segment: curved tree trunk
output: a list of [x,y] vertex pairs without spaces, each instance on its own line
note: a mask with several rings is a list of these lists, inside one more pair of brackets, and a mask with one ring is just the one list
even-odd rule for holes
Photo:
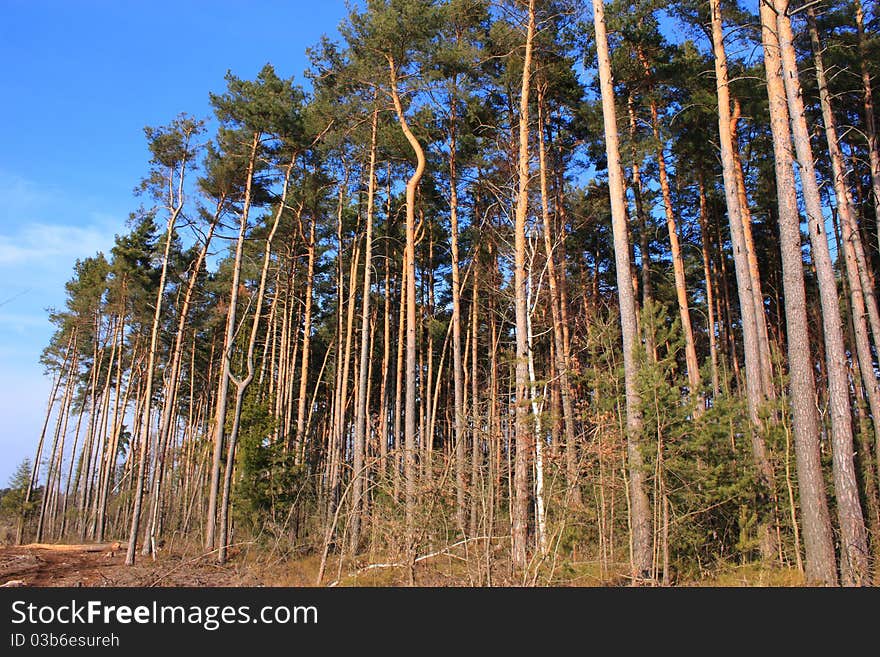
[[228,397],[231,359],[234,345],[239,287],[245,235],[250,207],[255,164],[261,136],[260,133],[254,133],[251,144],[245,184],[245,191],[232,273],[228,314],[225,330],[219,388],[216,399],[211,476],[208,494],[208,503],[205,538],[205,549],[210,551],[215,548],[216,514],[218,499]]
[[[229,512],[231,496],[231,484],[234,471],[236,446],[239,432],[244,395],[253,380],[255,372],[254,353],[257,335],[259,329],[272,250],[272,244],[284,212],[291,173],[297,156],[293,154],[285,171],[280,202],[275,214],[273,223],[266,240],[259,285],[246,355],[246,374],[241,380],[230,371],[228,376],[236,386],[236,396],[232,426],[228,438],[226,465],[224,475],[222,502],[220,507],[219,530],[217,542],[217,561],[221,564],[225,562],[228,547],[229,521]],[[242,220],[242,226],[246,228],[246,220]]]
[[406,211],[404,265],[406,282],[405,289],[406,319],[405,407],[404,418],[404,467],[406,540],[408,553],[412,556],[414,533],[414,510],[416,485],[415,476],[416,426],[417,421],[416,396],[417,381],[416,376],[416,332],[415,255],[415,199],[417,190],[426,165],[424,151],[418,140],[410,129],[403,110],[398,89],[398,72],[394,60],[389,55],[390,89],[392,99],[401,129],[417,159],[416,168],[406,184]]

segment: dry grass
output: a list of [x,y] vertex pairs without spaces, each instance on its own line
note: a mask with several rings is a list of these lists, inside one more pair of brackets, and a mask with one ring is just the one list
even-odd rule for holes
[[[124,566],[124,551],[91,551],[88,546],[65,546],[63,550],[50,546],[0,547],[0,583],[15,579],[31,586],[261,586],[292,587],[315,586],[321,556],[317,553],[281,554],[252,545],[230,549],[230,560],[224,565],[217,564],[212,555],[204,555],[197,547],[180,545],[173,553],[161,552],[155,561],[141,556],[133,567]],[[513,572],[508,562],[499,559],[491,564],[491,586],[504,586],[615,587],[629,585],[628,563],[609,563],[604,569],[597,560],[544,562],[527,579]],[[409,585],[409,569],[400,558],[362,555],[355,559],[330,555],[326,566],[323,585],[366,587],[396,587]],[[468,560],[464,551],[458,548],[420,561],[415,567],[415,585],[432,587],[465,587],[486,585],[485,553],[472,551]],[[794,568],[768,567],[756,563],[726,568],[702,579],[682,580],[676,585],[688,587],[799,587],[805,585],[803,574]]]
[[746,564],[726,569],[705,579],[683,583],[684,586],[714,587],[798,587],[805,586],[804,575],[795,568],[769,567],[759,564]]

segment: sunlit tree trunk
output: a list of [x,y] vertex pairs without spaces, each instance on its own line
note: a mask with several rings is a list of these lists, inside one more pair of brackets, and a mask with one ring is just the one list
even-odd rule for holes
[[400,99],[398,87],[398,72],[396,62],[389,55],[390,87],[392,99],[401,129],[416,157],[416,168],[406,184],[406,214],[404,264],[406,283],[405,288],[406,322],[405,408],[404,417],[404,467],[406,539],[408,552],[412,558],[416,483],[415,476],[416,428],[417,423],[416,394],[416,365],[417,361],[416,346],[416,333],[417,327],[415,277],[415,213],[416,193],[426,165],[424,150],[408,125]]
[[701,238],[701,251],[706,295],[707,315],[707,333],[709,341],[710,360],[712,381],[713,395],[718,396],[720,389],[717,339],[716,334],[716,321],[714,283],[710,245],[711,239],[709,234],[708,213],[708,207],[705,184],[702,171],[698,174],[699,216]]
[[144,403],[140,450],[137,477],[132,508],[131,526],[125,563],[129,565],[134,565],[144,490],[149,446],[151,441],[150,434],[150,417],[154,375],[157,363],[159,334],[170,253],[176,222],[183,208],[183,189],[186,167],[185,159],[180,168],[176,198],[172,195],[169,201],[170,213],[166,229],[164,250],[150,337],[150,343],[147,361],[146,382],[144,390]]
[[741,113],[739,99],[733,98],[733,112],[730,123],[733,159],[744,241],[752,286],[752,293],[755,310],[754,314],[757,334],[761,381],[764,395],[769,399],[775,399],[776,393],[773,381],[773,368],[758,261],[751,226],[752,219],[739,149],[738,134],[738,123]]
[[545,120],[545,110],[544,84],[538,84],[538,126],[539,166],[544,249],[546,259],[552,321],[553,326],[554,364],[559,383],[565,437],[567,498],[574,503],[580,502],[578,483],[578,457],[573,406],[571,398],[571,390],[565,354],[558,280],[552,235],[546,161],[546,150],[544,134]]
[[836,585],[837,578],[829,512],[824,490],[819,448],[819,427],[815,404],[816,392],[808,327],[807,302],[805,293],[800,225],[792,160],[788,110],[781,76],[782,72],[775,32],[773,10],[762,1],[761,8],[764,55],[775,161],[775,170],[778,200],[781,259],[782,263],[789,362],[790,401],[805,552],[805,574],[809,582]]
[[300,463],[300,454],[304,451],[305,435],[307,384],[308,384],[311,349],[312,316],[316,242],[315,227],[316,220],[313,215],[310,220],[309,236],[306,242],[307,246],[307,261],[306,285],[304,297],[302,355],[300,362],[300,375],[297,405],[296,431],[294,445],[296,463]]
[[[827,144],[832,167],[833,186],[842,227],[844,259],[849,286],[857,355],[874,419],[880,418],[880,400],[871,352],[866,321],[865,300],[856,252],[856,241],[860,242],[848,185],[827,83],[819,36],[815,23],[814,11],[811,6],[808,10],[814,61]],[[844,544],[842,551],[842,579],[844,584],[868,584],[870,579],[866,531],[859,496],[855,468],[852,436],[847,442],[844,436],[833,436],[833,471],[839,523]],[[780,35],[784,38],[787,32],[780,29]]]
[[828,402],[830,410],[835,496],[839,511],[842,539],[846,547],[842,556],[843,584],[855,584],[865,581],[864,560],[860,560],[855,553],[860,550],[863,558],[866,554],[864,522],[859,500],[853,461],[853,437],[846,355],[836,282],[829,247],[800,85],[787,0],[774,0],[779,51],[781,56],[783,77],[795,151],[799,165],[800,179],[811,240],[813,261],[819,286],[828,383]]
[[177,396],[183,353],[183,345],[193,294],[217,224],[225,202],[225,197],[218,201],[216,210],[208,229],[204,242],[192,267],[180,311],[171,363],[164,396],[165,400],[157,444],[158,444],[151,496],[150,518],[146,530],[144,545],[144,554],[150,554],[154,551],[159,519],[161,486],[164,475],[164,459],[172,429],[173,419],[176,415]]
[[[229,377],[236,387],[236,395],[231,428],[228,438],[228,443],[218,530],[217,561],[221,564],[225,562],[229,543],[229,515],[232,479],[235,467],[235,458],[237,442],[239,434],[244,396],[255,375],[254,352],[261,319],[269,267],[271,260],[273,240],[280,224],[281,218],[286,208],[286,201],[291,175],[296,159],[296,155],[292,155],[284,173],[281,198],[269,233],[266,239],[258,289],[245,360],[246,372],[241,379],[230,370]],[[300,205],[299,212],[303,209]]]
[[[726,205],[727,206],[742,324],[746,393],[751,423],[750,436],[753,459],[760,479],[773,495],[775,488],[775,478],[763,435],[763,424],[760,413],[765,397],[762,384],[761,364],[753,285],[742,221],[742,213],[736,175],[734,148],[732,137],[729,82],[720,5],[720,0],[710,0],[712,35],[718,104],[720,148]],[[777,552],[771,529],[764,520],[759,528],[762,554],[767,561],[774,558]]]
[[630,521],[632,536],[632,574],[634,582],[650,577],[652,570],[652,525],[650,503],[645,487],[644,461],[641,451],[642,416],[640,407],[641,401],[636,381],[637,365],[635,352],[638,342],[635,299],[630,277],[630,247],[627,234],[626,212],[610,60],[604,14],[603,0],[592,0],[593,7],[601,91],[611,207],[617,282],[623,345],[626,411],[627,454],[629,475]]
[[362,505],[366,477],[364,471],[367,427],[368,381],[368,366],[371,354],[370,343],[370,309],[373,227],[375,187],[376,139],[378,123],[378,109],[375,108],[372,115],[367,187],[367,200],[364,250],[364,267],[361,322],[361,336],[358,393],[355,423],[353,464],[352,513],[350,532],[350,541],[352,552],[357,552],[360,537]]
[[529,492],[528,487],[530,447],[531,443],[527,402],[528,357],[526,279],[525,269],[526,249],[526,222],[528,211],[529,160],[529,97],[533,43],[535,31],[535,0],[529,0],[519,113],[518,174],[514,232],[514,287],[516,347],[515,358],[515,433],[514,490],[511,504],[512,558],[515,567],[524,568],[527,563],[527,533]]
[[252,191],[254,172],[261,134],[253,133],[249,154],[246,174],[244,195],[232,272],[229,305],[225,330],[223,351],[221,357],[221,368],[214,420],[213,453],[208,499],[205,539],[205,549],[210,551],[216,548],[215,537],[217,509],[226,420],[231,361],[236,327],[237,310],[244,243],[252,197]]

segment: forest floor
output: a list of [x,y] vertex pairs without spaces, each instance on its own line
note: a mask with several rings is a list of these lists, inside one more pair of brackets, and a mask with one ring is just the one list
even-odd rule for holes
[[[33,544],[20,546],[0,545],[0,585],[48,587],[60,586],[87,587],[131,587],[314,586],[320,560],[318,555],[303,556],[296,558],[271,557],[265,554],[231,549],[229,559],[225,565],[218,565],[211,556],[183,552],[161,553],[156,560],[139,555],[134,566],[125,566],[125,546],[117,543],[97,547]],[[327,563],[324,582],[332,586],[405,586],[408,579],[407,569],[396,564],[340,563],[332,556]],[[416,583],[421,586],[468,586],[480,584],[471,578],[461,560],[439,557],[432,563],[421,563],[416,565]],[[592,567],[569,569],[559,584],[579,586],[621,585],[620,581],[604,581],[592,572]],[[514,585],[522,582],[502,581],[496,574],[493,585]]]
[[[314,586],[319,562],[318,556],[307,556],[294,559],[279,558],[271,559],[233,550],[227,563],[221,566],[208,556],[181,552],[163,554],[155,560],[139,555],[135,565],[125,566],[125,546],[109,545],[99,550],[92,546],[50,546],[33,544],[22,546],[0,546],[0,585],[47,587],[65,586],[76,587],[175,587]],[[676,583],[681,586],[740,587],[747,586],[802,586],[804,580],[795,569],[765,569],[753,565],[734,568],[705,580]],[[407,569],[398,567],[362,568],[340,568],[338,563],[329,559],[324,581],[334,586],[402,586],[407,584]],[[423,586],[471,586],[476,584],[459,562],[439,558],[434,564],[418,564],[416,571],[416,584]],[[623,576],[601,577],[589,563],[577,567],[565,566],[554,583],[563,586],[619,586],[627,584]],[[495,578],[494,585],[515,585],[523,582],[499,581]]]
[[16,581],[28,586],[140,587],[159,586],[263,586],[268,584],[255,573],[233,562],[221,566],[205,559],[194,559],[179,555],[167,555],[156,561],[141,556],[133,566],[125,566],[125,548],[102,551],[73,550],[31,546],[1,546],[0,551],[0,584]]

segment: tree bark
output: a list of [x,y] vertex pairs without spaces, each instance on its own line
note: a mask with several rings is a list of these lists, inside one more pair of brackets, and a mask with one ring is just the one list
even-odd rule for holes
[[547,179],[546,152],[544,133],[545,125],[545,84],[539,84],[537,92],[538,98],[538,128],[539,166],[544,249],[546,258],[554,344],[554,366],[558,377],[565,436],[566,472],[566,497],[569,502],[576,504],[580,502],[578,483],[578,471],[579,467],[575,428],[574,412],[571,397],[571,389],[565,354],[559,288],[553,244]]
[[797,67],[787,0],[773,0],[776,17],[778,44],[791,126],[811,240],[813,260],[819,287],[825,348],[828,385],[828,403],[830,408],[832,448],[835,479],[835,495],[842,523],[841,532],[845,546],[842,572],[844,584],[856,584],[863,580],[864,574],[855,559],[854,551],[862,549],[865,542],[863,517],[858,497],[853,460],[853,434],[845,349],[835,275],[833,270],[803,102]]
[[693,331],[690,315],[685,270],[679,239],[676,218],[672,200],[660,130],[657,103],[652,100],[650,105],[660,184],[670,243],[677,299],[685,342],[686,367],[691,398],[696,401],[698,412],[703,403],[702,398],[701,381]]
[[[760,412],[764,400],[759,349],[759,342],[754,300],[754,292],[743,228],[741,208],[736,176],[734,150],[732,139],[729,82],[726,56],[723,40],[723,27],[719,0],[710,0],[712,34],[718,103],[720,145],[726,205],[727,205],[742,323],[746,392],[752,428],[750,432],[751,448],[756,468],[762,481],[771,492],[775,490],[774,475],[762,433],[763,427]],[[771,539],[769,529],[765,524],[762,528],[762,554],[767,559],[772,558],[776,551]]]
[[[864,24],[864,13],[861,0],[854,0],[855,17],[857,29],[858,40],[860,72],[862,85],[863,107],[865,122],[865,135],[867,140],[870,168],[872,190],[874,198],[874,206],[877,225],[878,239],[880,241],[880,138],[877,133],[871,76],[868,67],[868,62],[870,58]],[[877,458],[880,465],[880,450],[878,450]]]
[[176,221],[183,208],[183,193],[184,173],[186,169],[185,159],[180,170],[177,199],[169,199],[170,213],[166,229],[166,240],[152,324],[144,394],[145,401],[138,469],[132,512],[131,526],[125,563],[129,565],[134,565],[146,473],[146,464],[150,439],[150,424],[149,420],[158,346],[158,340],[170,251]]
[[461,293],[458,212],[458,202],[456,164],[456,154],[457,86],[453,82],[450,104],[449,175],[450,179],[450,238],[451,260],[453,366],[455,471],[456,479],[456,518],[460,531],[465,532],[465,439],[464,374],[462,362]]
[[[848,184],[825,74],[820,42],[813,7],[808,7],[810,34],[826,139],[832,167],[833,185],[838,213],[841,219],[845,267],[849,284],[857,356],[874,418],[880,417],[880,399],[865,318],[866,309],[855,244],[859,238]],[[860,502],[855,467],[852,437],[847,441],[836,433],[832,436],[834,480],[842,542],[842,579],[844,584],[856,585],[870,583],[866,529]],[[780,36],[787,33],[780,30]],[[844,361],[839,366],[845,367]]]
[[707,333],[709,341],[710,360],[713,391],[713,395],[717,397],[720,391],[720,385],[716,331],[715,299],[710,244],[711,239],[709,234],[708,215],[708,205],[705,184],[702,171],[698,171],[699,217],[701,237],[703,269],[706,293],[707,317]]
[[424,150],[410,128],[406,119],[399,94],[397,65],[392,57],[388,56],[391,95],[401,129],[416,157],[416,168],[406,184],[406,211],[404,265],[406,281],[405,290],[406,316],[406,329],[405,402],[404,425],[405,440],[404,453],[405,517],[407,550],[412,558],[416,483],[415,476],[416,426],[417,421],[416,394],[416,361],[416,331],[417,327],[415,283],[415,211],[416,193],[426,165]]
[[170,368],[165,394],[165,401],[158,440],[160,446],[158,451],[152,489],[150,518],[147,533],[150,540],[145,540],[145,554],[151,554],[154,549],[159,517],[159,503],[164,465],[164,455],[172,429],[172,422],[177,404],[177,396],[183,351],[183,344],[192,298],[201,268],[206,256],[225,201],[225,197],[219,200],[202,247],[192,268],[180,312]]
[[364,466],[366,445],[368,398],[367,394],[368,368],[371,353],[370,344],[370,308],[374,203],[376,181],[375,174],[378,115],[378,108],[374,108],[372,116],[367,187],[367,199],[364,256],[364,268],[362,302],[360,360],[357,404],[355,424],[353,464],[352,515],[350,529],[350,543],[352,552],[357,553],[360,539],[362,500],[365,488],[365,479]]
[[223,352],[221,358],[221,370],[214,422],[213,453],[208,501],[205,540],[205,549],[209,551],[215,549],[216,512],[217,508],[229,386],[232,353],[234,346],[239,288],[244,242],[251,202],[254,171],[261,135],[258,131],[253,134],[248,160],[244,195],[230,289],[229,307],[225,329]]
[[808,328],[808,320],[802,258],[800,224],[792,159],[788,109],[781,77],[782,73],[772,9],[762,0],[761,11],[764,54],[775,161],[775,169],[779,214],[778,218],[785,299],[785,312],[789,362],[790,402],[805,551],[805,574],[809,582],[830,585],[838,584],[830,519],[824,490],[819,447],[819,425],[815,405],[816,393]]
[[533,43],[535,31],[535,0],[529,0],[519,113],[518,175],[514,233],[514,285],[516,349],[515,356],[515,432],[514,489],[511,507],[512,555],[513,565],[520,570],[527,566],[527,536],[529,495],[528,484],[531,439],[529,435],[527,386],[528,374],[528,326],[526,288],[526,222],[528,210],[529,161],[529,97]]
[[[223,486],[222,502],[220,508],[217,560],[220,564],[225,563],[228,548],[229,522],[229,512],[231,497],[231,487],[234,470],[237,441],[240,427],[242,408],[244,396],[254,377],[255,372],[254,355],[256,340],[261,318],[273,242],[286,206],[287,193],[291,175],[296,159],[296,154],[292,155],[284,173],[281,198],[275,214],[272,226],[266,240],[258,290],[245,361],[246,373],[243,378],[239,378],[229,370],[229,377],[236,386],[236,395],[232,426],[228,438],[228,444]],[[246,228],[246,218],[241,225]]]
[[644,465],[641,450],[642,417],[641,400],[636,381],[637,363],[635,352],[638,340],[635,300],[630,278],[630,246],[628,242],[625,202],[610,59],[605,21],[603,0],[592,0],[593,7],[601,91],[611,207],[617,282],[623,343],[626,413],[627,452],[629,473],[630,521],[632,536],[632,575],[634,583],[649,578],[653,570],[652,547],[652,524],[650,504],[645,487]]

